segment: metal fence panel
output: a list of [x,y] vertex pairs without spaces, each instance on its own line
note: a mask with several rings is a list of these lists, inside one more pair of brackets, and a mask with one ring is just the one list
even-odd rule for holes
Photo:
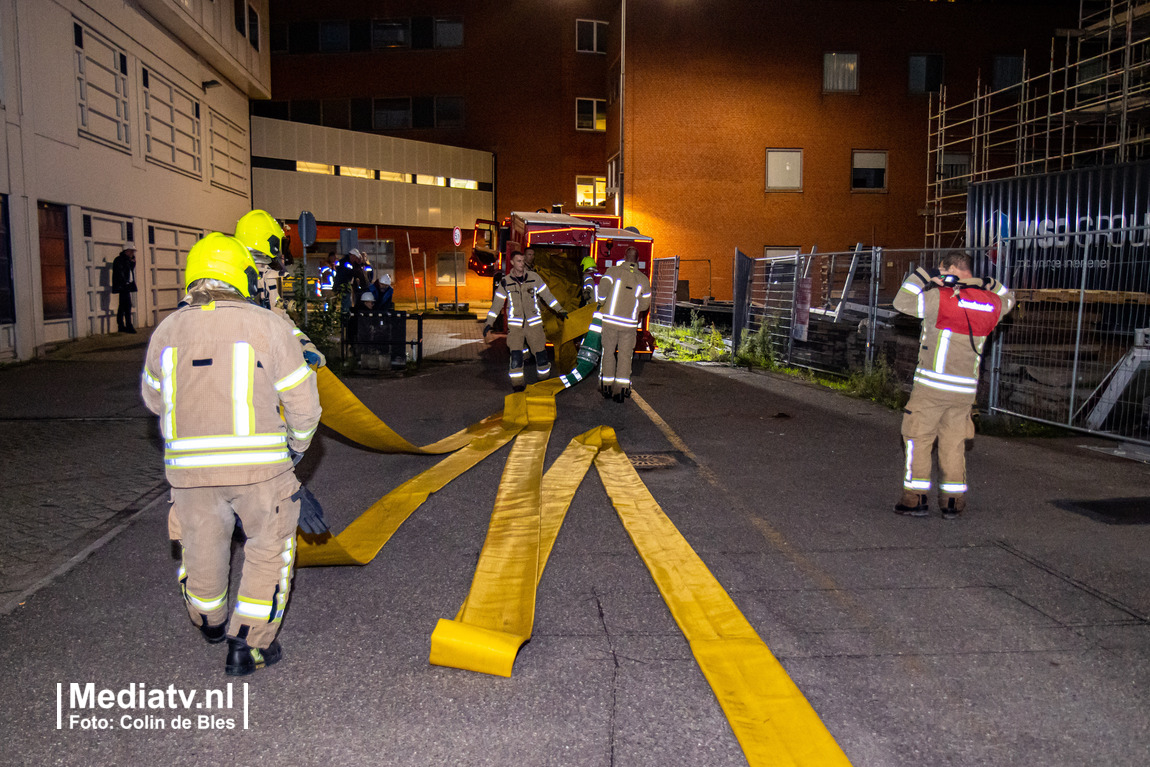
[[652,324],[670,327],[674,322],[677,295],[679,266],[679,256],[652,259],[652,305],[650,315],[650,320]]

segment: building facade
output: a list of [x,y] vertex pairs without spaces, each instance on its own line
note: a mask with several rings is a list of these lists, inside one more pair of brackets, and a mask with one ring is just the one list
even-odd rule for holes
[[0,359],[27,359],[55,343],[114,330],[117,301],[111,294],[111,262],[125,246],[136,249],[136,325],[152,326],[174,309],[181,295],[186,252],[206,230],[229,231],[250,205],[249,99],[270,96],[268,0],[0,0],[0,111],[7,132],[0,153]]

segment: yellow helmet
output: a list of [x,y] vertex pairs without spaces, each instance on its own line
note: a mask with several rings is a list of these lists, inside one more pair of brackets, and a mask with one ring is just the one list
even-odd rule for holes
[[248,248],[236,238],[218,232],[207,235],[194,244],[188,254],[185,284],[185,290],[196,280],[205,278],[220,280],[236,288],[246,297],[250,298],[256,291],[256,283],[258,275],[253,258]]
[[269,214],[265,210],[255,209],[244,215],[237,223],[235,237],[248,248],[263,254],[271,260],[282,255],[285,232],[280,224]]

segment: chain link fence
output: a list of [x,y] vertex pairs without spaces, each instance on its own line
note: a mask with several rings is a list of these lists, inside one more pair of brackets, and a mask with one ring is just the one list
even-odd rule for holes
[[[994,275],[1015,292],[1018,306],[999,325],[983,358],[978,400],[992,411],[1150,445],[1150,259],[1145,248],[1125,247],[1119,263],[1099,252],[1092,257],[1088,244],[1072,259],[1053,258],[1032,233],[1026,237],[1002,238],[992,248],[960,249],[972,256],[976,274]],[[846,376],[884,366],[908,392],[919,352],[920,320],[897,313],[891,304],[904,278],[916,267],[934,268],[951,249],[887,249],[858,247],[851,251],[746,259],[744,296],[736,287],[736,318],[742,302],[747,319],[732,339],[736,351],[750,333],[766,334],[773,358],[781,364]],[[1058,234],[1065,240],[1150,243],[1145,227]],[[1121,277],[1102,280],[1096,275],[1102,269],[1121,269]]]

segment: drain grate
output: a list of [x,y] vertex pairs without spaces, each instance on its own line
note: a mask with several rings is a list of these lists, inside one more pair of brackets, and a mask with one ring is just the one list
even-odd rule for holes
[[674,455],[663,453],[649,453],[645,454],[631,454],[628,456],[631,463],[636,470],[643,470],[666,469],[678,467],[678,461]]
[[1137,525],[1150,524],[1150,497],[1131,497],[1094,500],[1055,500],[1054,505],[1063,510],[1081,514],[1095,520],[1114,525]]

